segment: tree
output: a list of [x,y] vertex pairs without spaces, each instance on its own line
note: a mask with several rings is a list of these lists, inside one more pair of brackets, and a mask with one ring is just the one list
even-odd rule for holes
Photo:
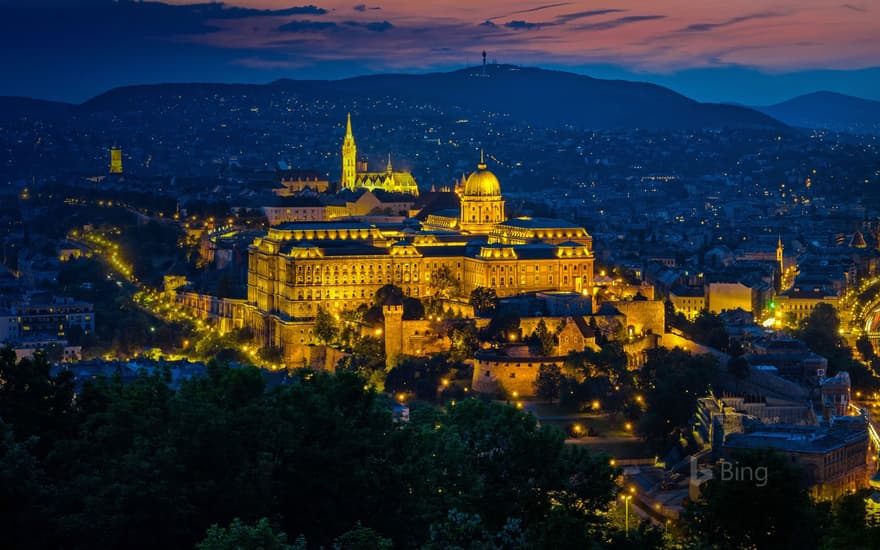
[[461,360],[472,358],[475,352],[479,347],[479,340],[475,324],[470,323],[462,324],[452,329],[450,336],[451,342],[451,350],[454,358]]
[[457,296],[461,293],[461,281],[456,277],[448,266],[443,265],[431,274],[430,283],[430,287],[436,296],[447,299]]
[[856,347],[862,357],[866,361],[872,361],[876,356],[874,348],[870,340],[867,336],[862,335],[857,339],[856,343]]
[[32,438],[22,443],[16,442],[11,429],[0,418],[0,531],[4,545],[11,548],[38,547],[46,547],[51,546],[46,538],[45,519],[52,511],[47,504],[48,478],[40,463],[32,453],[32,448],[37,438]]
[[552,355],[556,347],[556,337],[549,330],[543,318],[541,319],[537,325],[532,335],[533,340],[540,346],[540,351],[542,355],[547,356]]
[[0,349],[0,418],[11,426],[16,436],[22,441],[32,437],[39,438],[34,448],[38,457],[45,457],[57,439],[69,436],[76,430],[76,421],[74,401],[75,388],[72,373],[66,369],[60,371],[55,377],[51,373],[51,366],[43,353],[39,353],[32,358],[25,358],[17,362],[15,353],[11,347]]
[[334,317],[322,307],[318,305],[318,308],[315,320],[314,333],[320,343],[329,344],[335,341],[338,332],[338,328]]
[[705,394],[711,384],[715,381],[719,368],[718,360],[713,356],[707,354],[694,356],[679,348],[670,350],[660,348],[648,351],[648,360],[639,374],[639,386],[645,389],[646,412],[639,422],[639,431],[653,448],[659,451],[663,449],[671,432],[686,425],[691,418],[695,410],[697,398]]
[[504,342],[507,341],[514,341],[519,338],[520,330],[520,317],[515,313],[498,314],[491,319],[489,323],[484,330],[484,338],[488,340],[492,340]]
[[[711,548],[730,549],[750,548],[779,549],[814,547],[818,536],[815,509],[808,495],[800,470],[790,465],[785,457],[767,449],[735,453],[733,461],[717,466],[714,477],[704,486],[702,498],[688,509],[686,514],[688,529],[694,538]],[[732,466],[744,474],[724,477],[720,468]]]
[[719,315],[703,310],[697,317],[690,328],[689,334],[693,340],[704,345],[726,352],[729,347],[729,336],[726,330],[725,324]]
[[266,550],[306,550],[305,538],[298,538],[293,545],[287,543],[287,535],[282,531],[275,531],[267,518],[262,518],[254,525],[244,524],[239,518],[235,518],[228,527],[223,528],[216,524],[209,527],[205,539],[196,545],[196,550],[238,550],[248,548]]
[[452,508],[445,519],[430,526],[430,539],[421,550],[442,550],[463,549],[472,550],[524,550],[528,548],[525,535],[522,531],[521,520],[509,518],[498,533],[491,533],[480,515],[464,513]]
[[425,307],[419,299],[410,297],[405,297],[403,300],[403,311],[402,320],[416,320],[424,318],[425,313]]
[[388,284],[379,288],[376,292],[373,299],[373,304],[378,307],[390,305],[403,305],[404,293],[401,288],[392,284]]
[[471,293],[469,302],[474,308],[479,315],[488,315],[496,309],[497,301],[497,296],[496,292],[493,288],[483,287],[476,287]]
[[539,371],[535,383],[536,394],[543,399],[547,401],[551,401],[559,397],[560,387],[562,376],[561,368],[555,364],[540,364]]
[[383,537],[373,529],[359,525],[358,526],[334,539],[333,550],[392,550],[393,546],[393,542],[389,539]]
[[841,349],[846,349],[846,343],[839,333],[840,321],[835,308],[831,305],[823,302],[816,305],[808,317],[802,320],[800,328],[796,332],[797,336],[805,342],[812,351],[829,359],[839,353]]

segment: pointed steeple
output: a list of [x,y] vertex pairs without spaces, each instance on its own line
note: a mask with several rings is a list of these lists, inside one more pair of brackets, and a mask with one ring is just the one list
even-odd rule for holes
[[346,134],[343,140],[342,151],[342,169],[341,184],[343,188],[354,189],[357,176],[357,165],[356,161],[357,155],[355,140],[352,132],[350,112],[348,113],[346,125]]
[[479,170],[485,170],[487,169],[487,165],[485,163],[484,155],[484,151],[485,150],[481,149],[480,154],[480,162],[477,166]]
[[391,157],[391,153],[388,154],[388,159],[386,169],[387,172],[390,173],[392,172],[392,166]]

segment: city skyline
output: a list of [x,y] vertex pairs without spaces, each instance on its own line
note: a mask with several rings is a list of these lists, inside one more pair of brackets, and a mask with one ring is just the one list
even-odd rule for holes
[[265,82],[284,77],[298,79],[335,79],[373,73],[442,71],[480,63],[480,53],[487,50],[489,61],[563,69],[598,77],[646,81],[664,85],[697,100],[759,104],[775,103],[804,93],[826,89],[878,100],[880,40],[872,33],[871,8],[867,3],[769,2],[759,7],[717,2],[701,3],[665,2],[661,5],[635,1],[600,4],[584,2],[485,2],[469,7],[455,0],[416,6],[396,0],[370,4],[330,1],[298,6],[289,1],[243,0],[223,4],[183,2],[120,2],[91,0],[71,6],[62,2],[43,0],[33,3],[8,1],[1,4],[4,49],[18,54],[9,58],[6,73],[10,76],[0,93],[78,102],[120,85],[186,81]]

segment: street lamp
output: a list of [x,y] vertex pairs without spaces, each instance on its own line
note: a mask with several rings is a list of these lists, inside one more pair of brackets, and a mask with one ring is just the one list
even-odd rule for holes
[[622,497],[625,502],[625,534],[628,539],[629,527],[629,504],[631,500],[633,495],[629,494]]

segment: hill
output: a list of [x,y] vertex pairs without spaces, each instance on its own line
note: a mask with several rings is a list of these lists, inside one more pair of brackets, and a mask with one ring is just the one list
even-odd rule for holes
[[77,106],[72,104],[14,96],[0,96],[0,120],[7,120],[25,118],[43,120],[52,120],[60,116],[64,116],[71,113]]
[[386,98],[416,104],[429,103],[443,109],[461,108],[470,111],[504,113],[515,119],[546,126],[573,125],[599,130],[638,128],[645,129],[688,129],[742,127],[771,128],[784,126],[780,122],[766,115],[745,107],[697,102],[661,86],[635,82],[598,79],[566,72],[504,65],[489,65],[485,68],[468,68],[452,72],[411,75],[395,74],[372,75],[333,81],[298,80],[281,80],[265,85],[175,84],[125,87],[112,90],[84,103],[80,108],[89,112],[103,111],[117,113],[150,108],[157,112],[167,112],[173,105],[235,92],[247,94],[254,102],[287,95],[324,99],[343,104],[366,98]]
[[833,131],[860,134],[880,134],[880,102],[858,98],[834,92],[822,91],[796,97],[778,104],[755,108],[792,126],[826,129]]

